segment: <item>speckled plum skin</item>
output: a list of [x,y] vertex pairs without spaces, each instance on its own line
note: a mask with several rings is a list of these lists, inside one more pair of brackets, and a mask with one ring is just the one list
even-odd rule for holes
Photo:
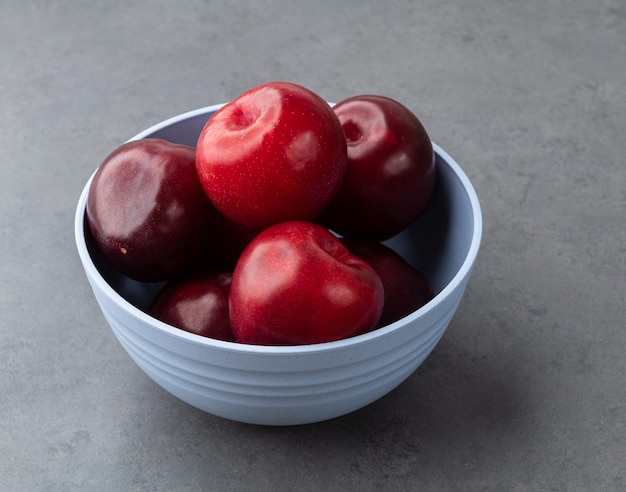
[[242,343],[264,345],[302,345],[339,340],[369,331],[376,326],[382,312],[384,295],[382,282],[372,267],[349,252],[337,237],[321,226],[305,221],[288,221],[268,228],[255,237],[244,251],[234,271],[230,297],[230,317],[235,340]]
[[342,235],[366,237],[372,239],[383,240],[400,232],[418,219],[429,203],[434,187],[436,172],[432,143],[425,129],[413,112],[399,102],[383,96],[371,95],[359,95],[341,101],[334,106],[334,110],[342,126],[347,142],[348,168],[345,179],[337,195],[321,216],[320,222]]
[[168,282],[156,296],[149,308],[148,312],[154,317],[179,329],[202,336],[225,341],[234,341],[229,318],[229,295],[232,278],[232,272],[212,270],[202,270],[184,276]]
[[381,327],[396,321],[406,316],[423,306],[433,298],[433,289],[427,277],[421,272],[408,263],[405,259],[392,249],[385,245],[376,241],[359,238],[342,238],[342,242],[346,245],[351,252],[368,263],[378,274],[383,284],[385,297],[383,311],[377,327]]
[[90,187],[86,208],[87,223],[97,245],[104,255],[117,270],[129,277],[141,281],[164,281],[183,273],[195,263],[206,252],[214,232],[219,216],[200,185],[195,166],[195,150],[191,147],[175,144],[159,139],[145,139],[127,143],[117,148],[105,159],[96,172]]
[[344,178],[347,164],[346,143],[339,121],[329,105],[318,95],[299,85],[287,82],[272,82],[254,87],[220,109],[208,120],[199,137],[197,144],[196,163],[200,180],[208,196],[222,214],[232,220],[255,230],[261,230],[279,222],[290,220],[309,220],[315,218],[335,195]]

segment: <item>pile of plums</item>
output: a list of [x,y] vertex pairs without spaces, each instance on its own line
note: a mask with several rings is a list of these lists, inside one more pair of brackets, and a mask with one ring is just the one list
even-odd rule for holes
[[148,309],[151,315],[178,328],[212,338],[249,344],[294,345],[334,341],[367,332],[402,318],[431,300],[433,292],[427,278],[382,242],[412,225],[428,207],[437,174],[431,140],[418,118],[406,106],[385,96],[367,95],[352,96],[331,107],[323,98],[303,86],[287,82],[272,82],[253,87],[215,112],[202,129],[195,148],[153,138],[128,142],[112,152],[99,167],[90,186],[86,210],[88,227],[97,245],[112,266],[127,277],[143,282],[165,282]]

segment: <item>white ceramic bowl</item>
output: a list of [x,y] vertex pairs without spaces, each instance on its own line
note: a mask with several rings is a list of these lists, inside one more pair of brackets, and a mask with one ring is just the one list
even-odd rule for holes
[[[75,237],[80,258],[97,302],[120,343],[143,371],[164,389],[187,403],[212,414],[241,422],[269,425],[290,425],[316,422],[343,415],[367,405],[391,391],[413,373],[431,352],[445,332],[458,306],[470,277],[479,248],[482,231],[482,219],[478,198],[469,180],[457,163],[438,146],[434,144],[438,174],[437,184],[432,203],[425,215],[409,229],[386,242],[430,277],[436,295],[431,302],[399,321],[369,333],[340,341],[304,346],[254,346],[208,339],[172,327],[149,316],[143,311],[160,285],[137,283],[110,269],[94,246],[85,224],[85,206],[91,179],[85,186],[77,206],[75,221]],[[194,146],[204,123],[222,105],[216,105],[189,112],[167,120],[140,133],[130,140],[154,137]]]

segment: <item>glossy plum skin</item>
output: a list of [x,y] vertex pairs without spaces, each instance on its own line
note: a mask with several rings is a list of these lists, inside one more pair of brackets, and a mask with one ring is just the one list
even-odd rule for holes
[[387,246],[379,242],[357,238],[342,238],[342,242],[346,245],[351,252],[368,263],[378,274],[383,284],[385,297],[383,311],[377,327],[385,326],[404,317],[423,306],[433,298],[433,289],[427,277],[421,272],[408,263],[403,257]]
[[146,139],[126,143],[114,150],[103,162],[96,172],[90,187],[86,208],[87,223],[97,245],[111,264],[119,271],[129,277],[141,281],[164,281],[181,274],[193,265],[206,251],[211,240],[219,215],[200,186],[195,167],[195,150],[191,147],[171,143],[158,139]]
[[242,343],[265,345],[301,345],[339,340],[369,331],[376,326],[382,312],[384,295],[382,282],[371,266],[350,253],[337,237],[321,226],[306,221],[289,221],[268,228],[255,237],[244,251],[234,271],[230,299],[230,317],[235,340]]
[[310,220],[317,216],[337,192],[346,172],[346,144],[339,121],[330,106],[318,95],[299,85],[287,82],[272,82],[254,87],[220,109],[208,120],[198,139],[196,161],[200,180],[207,194],[220,212],[226,217],[251,229],[260,230],[282,221],[295,220]]
[[400,232],[416,220],[424,211],[431,197],[436,177],[434,154],[431,141],[421,122],[410,110],[400,103],[387,97],[374,95],[359,95],[344,100],[335,105],[334,110],[341,123],[347,142],[348,168],[345,179],[337,195],[318,221],[342,235],[366,237],[372,239],[383,240]]
[[156,296],[148,310],[149,314],[158,319],[177,328],[206,337],[227,341],[234,341],[229,318],[229,295],[232,278],[232,272],[207,270],[191,273],[178,279],[168,282]]

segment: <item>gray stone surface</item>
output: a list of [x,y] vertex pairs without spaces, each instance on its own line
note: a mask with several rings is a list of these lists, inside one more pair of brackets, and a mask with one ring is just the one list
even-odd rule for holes
[[[624,317],[626,285],[626,143],[626,5],[623,0],[479,1],[286,1],[80,2],[3,0],[0,4],[0,350],[0,489],[45,491],[352,490],[626,491],[626,335]],[[434,140],[462,164],[478,191],[485,219],[483,246],[465,298],[441,344],[418,371],[390,395],[351,415],[315,425],[287,428],[267,428],[239,424],[205,414],[176,400],[149,380],[122,350],[99,311],[80,266],[73,240],[73,213],[78,196],[89,175],[113,148],[144,128],[178,113],[230,99],[255,84],[276,79],[297,81],[332,101],[363,92],[392,96],[416,111]]]

